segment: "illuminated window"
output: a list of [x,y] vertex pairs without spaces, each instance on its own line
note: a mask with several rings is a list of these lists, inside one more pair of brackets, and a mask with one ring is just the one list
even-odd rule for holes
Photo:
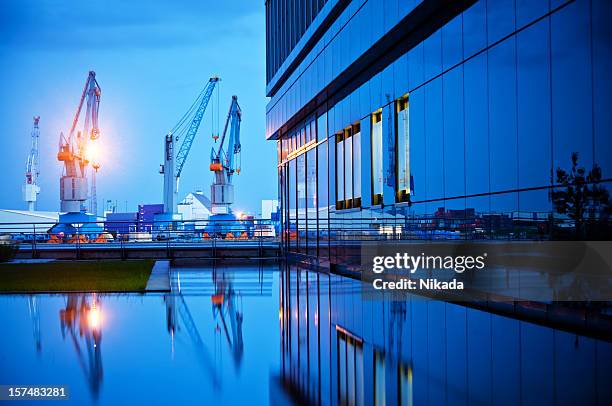
[[343,133],[338,133],[340,134],[336,134],[336,209],[345,209],[344,178],[345,180],[344,171],[344,138]]
[[407,95],[396,101],[395,105],[396,109],[395,121],[397,138],[396,139],[396,171],[397,183],[396,202],[408,202],[411,188],[410,181],[409,141],[409,106],[408,97]]
[[382,133],[382,111],[380,110],[372,114],[372,120],[371,118],[372,128],[371,134],[372,154],[371,158],[372,162],[372,201],[374,205],[381,204],[382,202],[383,176],[383,162]]
[[356,124],[352,126],[353,150],[353,207],[361,207],[361,138],[360,124],[356,123]]
[[360,127],[358,123],[345,129],[340,133],[336,134],[336,170],[337,179],[336,186],[336,205],[337,209],[346,209],[361,206],[361,186],[360,182],[361,176],[361,152]]
[[344,161],[345,167],[344,171],[345,177],[345,207],[349,208],[353,207],[353,140],[351,128],[349,128],[344,130],[344,147],[345,157]]

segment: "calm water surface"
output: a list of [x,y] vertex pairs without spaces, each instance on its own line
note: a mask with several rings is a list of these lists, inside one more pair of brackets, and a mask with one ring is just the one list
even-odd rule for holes
[[483,404],[607,404],[612,397],[612,344],[606,342],[454,304],[413,298],[405,301],[362,300],[360,281],[292,266],[256,265],[238,266],[207,266],[172,269],[172,294],[120,295],[0,295],[0,384],[69,385],[71,404],[286,404],[290,397],[297,402],[319,404]]

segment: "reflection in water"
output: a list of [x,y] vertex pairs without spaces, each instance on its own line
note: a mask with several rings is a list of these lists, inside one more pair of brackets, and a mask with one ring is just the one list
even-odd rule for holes
[[40,316],[37,298],[35,295],[29,295],[28,300],[28,306],[30,317],[32,321],[32,327],[36,350],[38,355],[42,352],[42,345],[40,327]]
[[321,274],[302,267],[288,266],[280,275],[280,315],[282,355],[280,377],[284,388],[294,399],[302,403],[331,405],[396,404],[408,405],[473,404],[487,405],[501,401],[511,404],[605,404],[612,398],[612,343],[487,312],[466,306],[410,296],[401,301],[390,295],[373,298],[369,294],[362,299],[361,281],[335,275]]
[[174,346],[175,334],[179,329],[179,323],[177,313],[179,314],[190,339],[201,367],[207,375],[212,383],[214,388],[218,389],[220,385],[220,378],[211,356],[203,340],[190,310],[181,291],[180,276],[180,272],[177,272],[176,277],[171,284],[171,293],[163,296],[166,306],[167,327],[168,331],[171,335],[172,345],[172,354],[174,358],[175,347]]
[[3,327],[0,342],[0,384],[68,385],[70,397],[64,404],[188,404],[213,402],[223,404],[268,404],[270,398],[269,371],[278,371],[280,356],[278,316],[278,284],[276,263],[260,264],[249,262],[245,265],[201,266],[171,268],[171,291],[167,294],[76,294],[0,295],[0,323]]
[[[361,281],[300,268],[271,266],[259,269],[250,266],[178,268],[172,270],[170,294],[97,295],[93,294],[50,295],[0,295],[0,325],[6,327],[0,337],[0,366],[0,384],[64,384],[70,387],[70,399],[65,404],[164,404],[263,404],[290,398],[306,403],[331,405],[350,404],[430,404],[491,404],[503,399],[509,404],[605,404],[612,396],[612,343],[451,303],[408,297],[406,301],[362,299]],[[104,329],[104,351],[102,355],[102,331]],[[61,329],[56,327],[59,312]]]
[[[232,352],[235,366],[238,370],[242,360],[244,348],[242,333],[243,316],[242,305],[242,299],[240,296],[240,292],[236,292],[233,287],[233,274],[224,272],[213,272],[212,276],[215,287],[215,293],[211,296],[213,316],[215,320],[221,319],[223,330],[225,336],[229,347]],[[231,332],[228,329],[228,325],[226,319],[229,319]],[[219,329],[218,323],[216,328]]]
[[95,293],[90,296],[83,294],[70,294],[67,298],[65,308],[60,310],[59,314],[62,336],[65,340],[67,334],[68,334],[78,358],[79,364],[84,374],[91,391],[92,397],[96,400],[99,396],[103,374],[101,348],[101,317],[100,300]]

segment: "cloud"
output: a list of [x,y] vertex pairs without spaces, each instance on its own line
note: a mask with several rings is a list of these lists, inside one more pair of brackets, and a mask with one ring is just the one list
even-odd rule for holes
[[54,0],[31,1],[6,0],[3,5],[3,11],[0,15],[0,46],[36,49],[99,49],[122,48],[163,48],[189,46],[200,44],[208,38],[223,35],[249,35],[252,31],[251,26],[245,18],[263,19],[263,4],[253,1],[175,1],[161,0],[139,1],[109,0],[98,2],[52,1]]

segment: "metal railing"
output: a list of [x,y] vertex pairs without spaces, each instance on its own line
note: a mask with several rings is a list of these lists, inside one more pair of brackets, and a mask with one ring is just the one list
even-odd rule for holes
[[307,218],[302,217],[286,219],[282,234],[285,244],[298,246],[313,240],[326,240],[331,242],[401,240],[568,240],[583,239],[605,240],[612,239],[612,218],[591,218],[578,221],[567,218],[561,218],[551,213],[537,213],[475,213],[469,216],[447,215],[423,215],[405,216],[401,215],[374,217],[361,217],[331,213],[329,217]]
[[141,245],[159,245],[164,244],[169,246],[192,245],[249,243],[267,241],[276,243],[279,239],[279,223],[265,219],[247,219],[230,220],[180,220],[146,221],[118,220],[77,223],[58,223],[50,222],[28,223],[0,223],[0,244],[10,244],[22,247],[28,246],[34,249],[38,247],[64,246]]

